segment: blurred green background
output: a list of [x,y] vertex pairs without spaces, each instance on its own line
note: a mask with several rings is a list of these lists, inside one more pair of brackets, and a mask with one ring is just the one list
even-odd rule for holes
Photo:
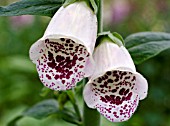
[[[34,64],[29,60],[29,56],[28,54],[30,46],[38,39],[42,36],[45,29],[50,19],[49,17],[33,16],[20,16],[16,17],[0,17],[0,126],[6,126],[8,122],[18,116],[23,110],[46,98],[40,96],[40,93],[43,86],[39,80]],[[137,66],[138,71],[142,73],[148,80],[149,84],[149,89],[148,96],[145,100],[141,101],[136,112],[129,121],[121,123],[112,123],[103,118],[102,119],[102,126],[170,126],[170,56],[170,50],[167,50],[155,57]],[[130,34],[145,31],[153,31],[170,32],[170,0],[139,0],[141,1],[133,0],[105,0],[104,13],[104,29],[107,30],[115,31],[121,34],[124,38]],[[73,125],[57,119],[51,116],[46,119],[38,120],[28,117],[26,117],[17,122],[18,126],[73,126]],[[14,2],[14,0],[1,0],[0,3],[1,6]]]

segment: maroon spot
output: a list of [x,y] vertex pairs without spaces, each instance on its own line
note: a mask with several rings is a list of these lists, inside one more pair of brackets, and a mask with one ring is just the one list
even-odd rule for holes
[[130,79],[130,76],[126,76],[128,77],[125,77],[125,79]]
[[99,83],[100,83],[103,81],[101,80],[96,81]]
[[115,96],[116,95],[110,95],[111,99],[114,100]]
[[60,38],[61,41],[65,41],[65,39],[64,38]]
[[69,44],[70,48],[71,47],[75,46],[73,44]]
[[48,43],[49,41],[49,39],[45,39],[45,43]]
[[70,39],[67,39],[66,42],[69,43],[70,43]]
[[106,75],[103,77],[106,79],[108,79],[108,76]]
[[120,95],[123,95],[125,91],[125,88],[122,88],[119,92]]
[[105,98],[101,96],[100,99],[101,101],[107,103],[107,102]]
[[55,77],[54,77],[56,80],[59,79],[59,75],[55,75]]
[[105,73],[108,75],[111,75],[111,71],[109,71]]
[[116,113],[118,112],[113,112],[114,115],[118,114]]
[[56,64],[57,65],[53,59],[52,62],[48,62],[47,65],[52,68],[55,68]]
[[117,89],[114,89],[110,92],[114,93],[117,92]]
[[116,98],[116,105],[118,105],[122,104],[121,98],[118,96]]
[[51,80],[51,76],[47,74],[46,73],[46,77],[50,80]]
[[122,97],[122,101],[126,100],[126,98],[124,97]]
[[56,61],[59,62],[63,61],[65,58],[63,56],[59,55],[56,56]]
[[110,101],[111,99],[107,94],[105,97],[107,101]]
[[48,53],[48,60],[51,61],[54,59],[53,56],[53,55],[49,50]]
[[100,85],[100,88],[104,88],[104,85]]
[[130,92],[126,98],[126,100],[130,100],[132,95],[132,92]]
[[113,74],[117,74],[117,71],[113,71]]
[[81,61],[85,58],[81,57],[77,60]]
[[120,80],[117,78],[116,77],[115,82],[118,82]]
[[135,81],[136,79],[136,77],[134,75],[132,81]]
[[113,83],[113,80],[112,79],[108,79],[107,82],[109,83]]
[[79,67],[79,68],[83,68],[85,66],[82,65],[80,66]]
[[62,80],[63,85],[65,82],[65,80]]
[[124,95],[126,95],[129,91],[129,90],[128,88],[125,92],[124,90]]
[[94,83],[92,83],[93,86],[98,86]]

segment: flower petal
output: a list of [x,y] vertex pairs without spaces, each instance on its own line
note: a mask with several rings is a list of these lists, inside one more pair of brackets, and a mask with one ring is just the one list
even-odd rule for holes
[[[118,105],[115,105],[109,102],[107,103],[109,104],[106,104],[102,102],[96,105],[97,110],[105,117],[109,120],[113,122],[119,122],[126,121],[132,116],[136,109],[138,105],[139,101],[139,96],[137,94],[133,93],[133,94],[130,99],[131,100],[125,101],[123,101],[122,104]],[[111,97],[112,96],[106,95],[107,97]],[[117,99],[119,99],[119,96],[116,96]]]
[[92,84],[92,82],[88,82],[85,86],[83,92],[83,94],[84,100],[89,108],[95,108],[96,105],[99,101],[98,102],[99,98],[96,94],[95,96],[95,93],[93,89],[94,88]]
[[96,63],[96,70],[93,75],[93,79],[96,76],[103,74],[107,71],[110,70],[112,70],[119,69],[127,71],[126,70],[133,72],[136,72],[136,70],[132,59],[130,55],[127,50],[123,46],[119,47],[119,46],[113,43],[109,42],[105,41],[107,42],[104,42],[96,48],[95,52],[94,53],[94,60]]
[[141,74],[137,73],[135,74],[136,78],[136,83],[133,90],[135,92],[138,94],[139,94],[139,96],[140,100],[144,99],[147,95],[148,89],[148,85],[147,81]]
[[45,49],[45,43],[41,41],[43,40],[38,40],[37,42],[32,45],[29,51],[29,55],[31,60],[32,60],[32,62],[36,64],[36,63],[40,56],[42,52],[43,53]]
[[73,41],[69,39],[63,38],[59,38],[61,39],[46,39],[44,43],[45,43],[46,48],[37,61],[36,66],[37,64],[37,70],[39,74],[40,79],[45,86],[54,90],[66,90],[71,88],[75,86],[77,82],[78,82],[83,79],[85,75],[84,70],[84,66],[85,68],[86,61],[89,57],[89,53],[83,45],[78,44]]
[[79,44],[85,45],[85,46],[90,54],[93,52],[97,35],[97,18],[93,11],[91,9],[86,3],[87,2],[81,1],[83,2],[76,2],[65,7],[62,6],[55,14],[51,20],[45,32],[44,37],[54,35],[63,35],[68,38],[72,39],[74,41]]
[[115,70],[113,71],[108,71],[103,75],[93,80],[89,80],[88,84],[85,86],[83,94],[84,95],[84,99],[87,105],[91,108],[97,108],[98,111],[108,119],[111,121],[116,122],[124,121],[130,118],[136,109],[139,101],[139,96],[137,93],[133,92],[133,89],[136,83],[136,79],[135,74],[131,73],[132,72]]

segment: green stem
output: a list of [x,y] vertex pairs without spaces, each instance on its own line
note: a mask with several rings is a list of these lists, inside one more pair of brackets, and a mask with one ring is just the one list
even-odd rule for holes
[[104,32],[103,31],[103,0],[96,0],[96,1],[98,4],[98,11],[97,15],[98,23],[98,33]]
[[[101,123],[100,119],[101,121],[100,117],[100,113],[95,109],[92,109],[87,106],[85,102],[84,104],[83,117],[84,117],[83,120],[83,126],[99,126],[101,125],[100,121]],[[98,33],[104,32],[103,31],[103,0],[95,0],[98,6],[98,11],[97,15],[98,23]],[[84,79],[84,85],[87,83],[88,79],[86,79],[88,78]]]
[[82,126],[100,126],[100,114],[96,109],[92,109],[87,106],[85,102],[84,105],[84,111],[83,109],[84,113],[83,116],[84,118],[83,123],[84,125]]
[[82,121],[81,115],[80,112],[79,107],[77,103],[77,99],[76,98],[74,88],[73,90],[67,91],[67,94],[70,99],[71,102],[78,117],[78,120],[81,121]]

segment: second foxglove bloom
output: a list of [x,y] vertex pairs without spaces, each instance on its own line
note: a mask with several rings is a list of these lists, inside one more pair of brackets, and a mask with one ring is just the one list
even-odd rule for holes
[[31,46],[30,51],[30,58],[36,65],[39,76],[40,79],[45,86],[54,90],[66,90],[71,88],[75,86],[77,82],[90,75],[91,70],[88,70],[89,66],[93,64],[93,61],[91,57],[94,47],[97,35],[97,20],[96,16],[92,10],[87,5],[85,2],[77,2],[64,7],[62,6],[56,13],[51,20],[44,34],[44,36]]
[[95,50],[94,55],[94,59],[96,63],[96,67],[94,73],[91,77],[89,81],[86,85],[83,93],[84,99],[87,105],[91,108],[95,108],[103,115],[108,119],[113,122],[119,122],[128,120],[132,115],[136,109],[138,105],[139,101],[145,98],[147,94],[148,86],[146,79],[140,74],[137,72],[133,62],[129,53],[124,46],[119,47],[117,44],[112,43],[109,39],[105,39],[102,44],[99,45]]

